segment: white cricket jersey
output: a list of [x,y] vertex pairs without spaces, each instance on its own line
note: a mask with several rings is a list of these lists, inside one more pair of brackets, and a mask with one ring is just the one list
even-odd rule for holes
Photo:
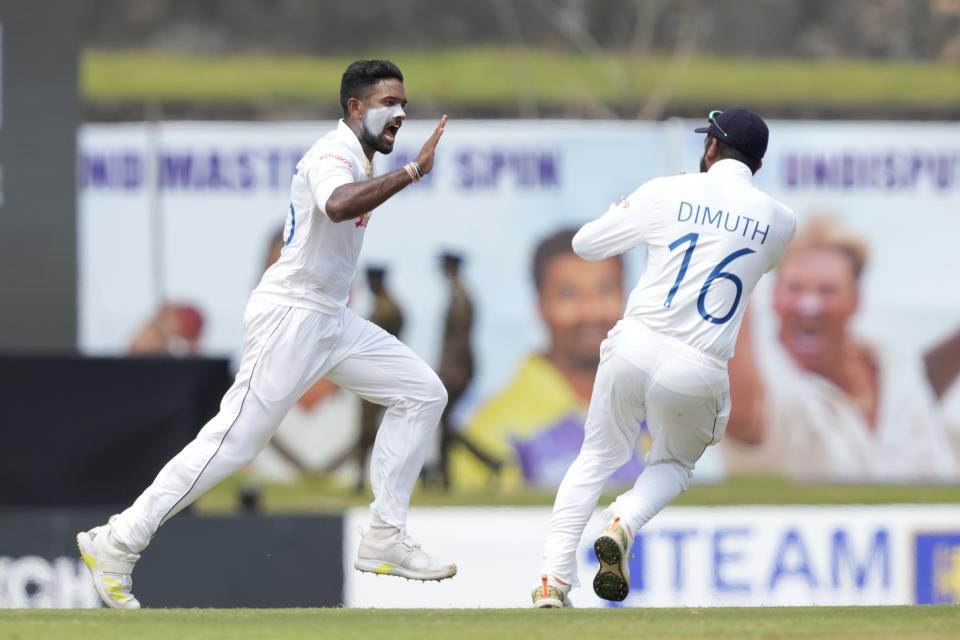
[[338,127],[316,142],[298,163],[292,180],[290,210],[284,229],[284,243],[279,260],[267,270],[252,295],[252,299],[284,305],[311,309],[333,314],[346,305],[351,285],[356,269],[369,213],[358,218],[335,223],[326,214],[326,203],[332,192],[341,185],[368,180],[373,174],[372,164],[367,159],[355,134],[341,119]]
[[707,172],[658,178],[645,183],[618,205],[612,205],[602,217],[583,226],[573,239],[573,249],[582,257],[591,261],[617,255],[641,244],[647,244],[646,269],[628,301],[625,317],[632,317],[653,331],[676,338],[698,349],[724,359],[731,358],[748,297],[763,274],[777,266],[797,226],[792,210],[753,186],[751,170],[744,164],[728,158],[715,162]]

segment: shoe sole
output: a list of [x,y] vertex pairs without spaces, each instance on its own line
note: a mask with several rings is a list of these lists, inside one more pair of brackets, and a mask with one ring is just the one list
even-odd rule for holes
[[624,575],[622,564],[624,560],[620,546],[611,537],[604,535],[595,540],[594,549],[600,565],[593,582],[594,591],[600,597],[609,601],[623,601],[629,593],[629,584]]
[[457,566],[453,565],[444,570],[431,573],[414,571],[401,566],[390,563],[374,560],[360,559],[356,561],[354,566],[358,571],[370,573],[377,575],[383,575],[401,577],[411,580],[422,581],[440,581],[454,577],[457,572]]
[[126,610],[140,608],[138,607],[123,607],[114,602],[106,590],[98,568],[95,553],[93,549],[93,542],[87,532],[80,532],[76,537],[76,543],[82,559],[92,578],[96,592],[103,603],[108,607],[114,609]]
[[533,604],[533,608],[566,608],[563,602],[554,598],[544,598],[537,601]]

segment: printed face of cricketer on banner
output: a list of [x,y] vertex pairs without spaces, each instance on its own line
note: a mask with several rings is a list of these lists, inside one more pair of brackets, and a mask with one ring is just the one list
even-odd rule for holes
[[[771,122],[771,145],[755,184],[798,211],[802,233],[814,210],[826,213],[827,237],[788,257],[779,273],[764,279],[751,306],[748,336],[755,346],[749,363],[764,382],[762,397],[733,399],[734,411],[753,402],[762,408],[761,443],[746,444],[730,437],[697,465],[699,479],[729,471],[775,470],[813,479],[938,480],[957,477],[956,450],[960,405],[949,338],[960,323],[960,300],[944,277],[960,270],[960,255],[952,247],[960,198],[960,131],[940,125],[883,122],[884,138],[876,138],[877,124]],[[461,275],[474,307],[475,375],[452,417],[474,447],[502,464],[497,474],[466,448],[453,451],[454,484],[469,488],[555,486],[579,448],[589,389],[590,353],[622,311],[623,300],[644,266],[642,248],[617,261],[575,264],[571,253],[552,256],[536,285],[534,257],[545,240],[600,215],[608,205],[654,176],[696,170],[704,139],[691,131],[701,123],[451,122],[439,149],[434,174],[385,203],[367,233],[361,262],[389,267],[389,286],[405,317],[403,340],[428,362],[439,366],[448,291],[438,256],[448,250],[464,256]],[[94,354],[124,353],[139,329],[164,302],[188,303],[203,312],[201,350],[213,354],[237,354],[245,300],[261,276],[268,245],[288,214],[290,173],[304,150],[335,123],[180,123],[85,126],[80,133],[80,333],[82,350]],[[415,142],[429,133],[431,123],[407,122],[392,154],[374,159],[377,173],[397,169],[416,155]],[[350,306],[365,315],[373,305],[360,274]],[[616,481],[627,484],[642,466],[643,443]],[[851,369],[858,373],[854,386],[836,373]],[[867,247],[866,261],[856,257],[859,246]]]

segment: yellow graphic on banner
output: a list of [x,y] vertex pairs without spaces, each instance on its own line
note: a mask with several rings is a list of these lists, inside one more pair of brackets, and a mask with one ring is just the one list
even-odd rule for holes
[[943,545],[935,550],[934,557],[934,582],[938,601],[960,603],[960,547]]

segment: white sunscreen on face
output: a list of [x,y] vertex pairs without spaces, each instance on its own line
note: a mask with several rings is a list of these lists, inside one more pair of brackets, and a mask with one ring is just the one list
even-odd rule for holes
[[398,117],[405,118],[405,112],[400,104],[394,104],[394,105],[365,110],[362,122],[365,130],[368,134],[374,137],[379,137],[389,122],[393,119]]

